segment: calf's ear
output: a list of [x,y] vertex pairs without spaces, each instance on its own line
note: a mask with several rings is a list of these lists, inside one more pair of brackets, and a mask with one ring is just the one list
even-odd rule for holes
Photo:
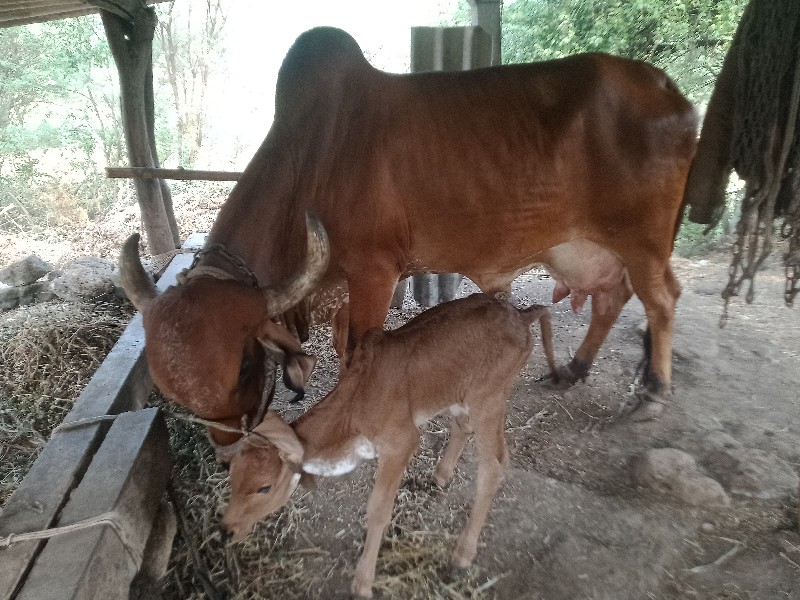
[[274,410],[268,410],[262,422],[254,430],[272,443],[291,465],[301,465],[303,460],[304,449],[299,439],[290,425],[285,422]]

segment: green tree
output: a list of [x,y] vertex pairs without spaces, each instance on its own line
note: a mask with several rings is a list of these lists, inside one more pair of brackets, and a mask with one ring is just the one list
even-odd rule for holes
[[747,0],[516,0],[505,9],[503,27],[503,62],[524,62],[549,59],[585,51],[600,51],[648,61],[665,68],[687,94],[696,102],[706,101]]
[[157,37],[160,47],[156,55],[162,67],[172,93],[171,101],[174,106],[177,121],[175,125],[176,136],[175,140],[178,164],[185,167],[191,167],[195,165],[206,134],[207,92],[210,78],[217,61],[222,54],[223,33],[226,19],[221,0],[206,0],[198,10],[197,3],[170,2],[160,9]]
[[[51,199],[68,197],[90,216],[103,211],[117,196],[119,184],[107,181],[95,157],[100,152],[107,163],[121,161],[123,150],[119,123],[116,113],[117,98],[116,85],[109,68],[109,55],[97,17],[84,17],[0,30],[0,172],[0,209],[6,209],[6,225],[13,223],[16,228],[43,226],[52,222],[55,208]],[[65,182],[40,166],[44,150],[58,151],[60,167],[80,176]],[[12,212],[19,217],[12,221]]]

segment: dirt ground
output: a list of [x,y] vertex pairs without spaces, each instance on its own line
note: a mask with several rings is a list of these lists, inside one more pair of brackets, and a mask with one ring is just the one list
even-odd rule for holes
[[[507,430],[512,465],[485,527],[469,593],[441,596],[555,600],[584,598],[618,600],[705,598],[712,599],[800,599],[800,537],[795,516],[796,499],[758,500],[733,495],[729,508],[691,507],[633,484],[631,460],[648,448],[673,447],[695,452],[712,432],[725,432],[743,444],[778,456],[800,471],[800,315],[782,304],[782,272],[776,259],[758,276],[756,300],[750,306],[735,298],[726,328],[718,328],[722,306],[719,294],[726,280],[728,256],[720,254],[698,261],[674,258],[674,267],[684,287],[677,314],[674,350],[674,396],[662,419],[648,423],[632,423],[618,416],[641,357],[642,306],[632,299],[605,343],[588,380],[564,392],[550,390],[537,380],[547,371],[538,345],[510,399]],[[446,438],[445,419],[433,421],[425,434],[421,456],[412,466],[396,503],[395,519],[378,563],[377,597],[404,597],[392,591],[392,578],[402,577],[403,567],[393,564],[395,554],[403,551],[401,539],[436,553],[440,571],[446,569],[447,555],[467,514],[473,483],[472,452],[468,449],[455,482],[446,490],[434,489],[426,479]],[[296,550],[315,548],[320,554],[305,559],[318,574],[306,597],[344,599],[363,538],[364,507],[373,469],[367,465],[346,480],[326,480],[318,491],[295,499],[304,510],[293,537]],[[564,301],[553,308],[556,348],[561,361],[579,344],[587,328],[589,311],[575,316]],[[545,277],[529,276],[518,281],[514,293],[523,303],[548,302],[553,283]],[[335,361],[325,353],[312,382],[311,404],[330,385]],[[287,419],[301,411],[284,406]],[[395,323],[407,317],[394,314]],[[285,593],[293,594],[290,580]],[[280,597],[280,583],[273,590]]]

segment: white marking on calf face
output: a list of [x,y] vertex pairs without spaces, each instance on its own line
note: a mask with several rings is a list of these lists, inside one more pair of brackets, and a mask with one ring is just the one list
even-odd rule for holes
[[375,458],[376,454],[374,446],[370,441],[363,437],[359,437],[346,453],[342,456],[329,459],[317,458],[307,461],[303,463],[303,470],[309,474],[330,477],[342,475],[351,472],[363,460]]

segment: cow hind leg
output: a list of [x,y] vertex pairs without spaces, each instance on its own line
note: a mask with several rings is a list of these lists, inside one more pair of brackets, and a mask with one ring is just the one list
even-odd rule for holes
[[625,305],[631,297],[632,293],[626,280],[622,280],[617,286],[610,290],[592,293],[592,299],[591,308],[592,312],[589,329],[586,336],[572,359],[568,364],[558,367],[555,372],[551,374],[550,382],[551,386],[561,389],[569,387],[578,381],[586,378],[600,348]]
[[669,266],[665,264],[664,269],[648,277],[631,271],[631,280],[634,290],[644,306],[648,322],[648,327],[644,340],[644,364],[642,382],[644,389],[638,394],[629,416],[633,421],[646,421],[659,416],[663,411],[665,402],[671,392],[672,344],[675,311],[680,293],[680,286]]

